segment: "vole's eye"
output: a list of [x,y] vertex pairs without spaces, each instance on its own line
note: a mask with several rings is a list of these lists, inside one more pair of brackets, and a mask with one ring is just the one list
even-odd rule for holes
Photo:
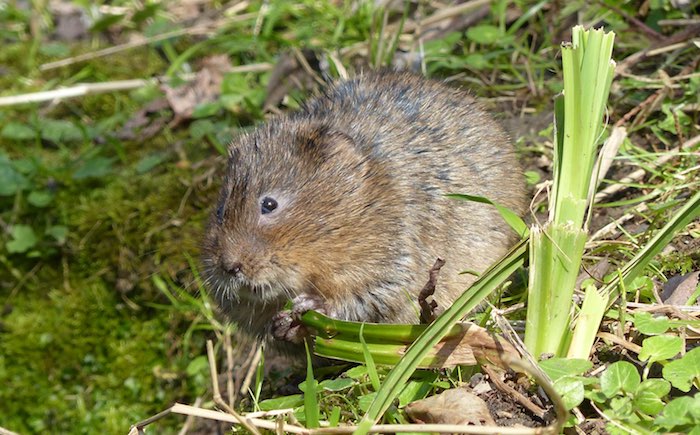
[[276,200],[270,197],[264,197],[261,202],[261,213],[264,214],[268,214],[275,210],[278,206],[278,204]]

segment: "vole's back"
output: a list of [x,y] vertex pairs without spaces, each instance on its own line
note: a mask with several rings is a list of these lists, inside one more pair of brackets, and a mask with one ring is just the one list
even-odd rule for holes
[[[517,238],[492,206],[446,198],[449,192],[483,196],[521,213],[526,209],[525,183],[512,146],[502,129],[463,91],[405,73],[370,73],[339,84],[307,103],[303,111],[270,121],[232,147],[230,169],[216,220],[209,229],[206,260],[221,269],[210,271],[210,279],[227,290],[219,299],[235,321],[250,325],[251,332],[264,335],[265,323],[257,317],[266,318],[283,307],[285,299],[307,293],[321,297],[329,315],[352,320],[416,322],[415,297],[426,280],[429,269],[438,256],[448,260],[440,274],[436,298],[444,307],[463,291],[475,277],[459,273],[466,270],[481,272],[503,254]],[[271,220],[265,212],[260,217],[260,202],[271,198],[285,206]],[[233,280],[226,270],[226,263],[240,265]],[[251,318],[250,311],[257,311],[256,318]]]
[[462,193],[486,197],[519,213],[524,213],[527,202],[522,172],[510,140],[499,125],[464,91],[413,75],[401,73],[367,74],[341,84],[307,105],[306,112],[312,117],[348,133],[365,153],[383,162],[389,169],[401,198],[402,208],[392,211],[407,233],[402,249],[411,253],[403,255],[421,259],[416,278],[419,284],[427,280],[427,272],[438,255],[449,260],[440,278],[446,280],[442,300],[444,304],[455,298],[474,279],[468,275],[460,277],[456,273],[467,270],[482,271],[500,257],[517,238],[492,206],[444,198],[447,193]]

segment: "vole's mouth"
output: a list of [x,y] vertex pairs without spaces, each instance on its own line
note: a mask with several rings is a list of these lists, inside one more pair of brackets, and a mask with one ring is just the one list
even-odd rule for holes
[[248,302],[265,304],[293,298],[294,292],[277,283],[261,282],[255,282],[238,277],[233,277],[227,274],[216,271],[207,275],[206,281],[207,287],[213,291],[216,298],[220,300],[228,300],[243,303]]
[[240,285],[238,292],[243,300],[247,298],[265,302],[279,299],[282,297],[290,298],[290,292],[285,290],[284,288],[278,285],[268,284],[270,283],[260,284],[244,283]]

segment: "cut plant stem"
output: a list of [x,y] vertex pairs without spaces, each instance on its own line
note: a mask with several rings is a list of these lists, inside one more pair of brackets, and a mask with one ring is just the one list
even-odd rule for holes
[[[616,64],[611,59],[614,35],[600,30],[585,30],[580,25],[572,29],[572,44],[562,44],[564,87],[563,95],[555,100],[555,134],[553,186],[549,207],[549,221],[542,226],[534,226],[531,232],[529,293],[525,337],[525,343],[529,351],[537,357],[543,353],[550,353],[560,356],[566,355],[571,336],[572,298],[586,239],[587,229],[584,223],[589,202],[592,173],[597,155],[597,144],[602,128],[603,115]],[[597,330],[598,326],[589,322],[588,326]]]
[[[311,315],[305,314],[302,320],[305,325],[309,327],[308,319],[314,319],[310,322],[318,325],[325,320],[334,323],[346,324],[353,329],[358,326],[375,330],[372,343],[368,340],[363,330],[359,336],[347,333],[328,336],[316,336],[314,352],[320,356],[355,362],[366,362],[370,359],[379,364],[396,365],[406,352],[411,342],[419,337],[421,332],[427,329],[428,325],[393,325],[363,324],[355,322],[341,322],[315,313]],[[442,340],[430,349],[418,365],[419,368],[443,368],[464,365],[470,366],[485,362],[503,366],[501,355],[506,354],[518,359],[519,354],[511,344],[501,337],[490,333],[485,329],[469,322],[460,322],[452,327]],[[397,331],[399,327],[407,329],[409,334],[414,335],[410,343],[397,343],[390,338],[391,331]],[[382,339],[379,333],[383,328],[388,339]]]
[[570,327],[573,292],[586,239],[585,230],[574,228],[571,223],[563,225],[549,223],[543,228],[535,226],[531,231],[528,311],[526,321],[525,342],[528,349],[533,355],[538,356],[543,353],[552,353],[560,356],[564,355]]

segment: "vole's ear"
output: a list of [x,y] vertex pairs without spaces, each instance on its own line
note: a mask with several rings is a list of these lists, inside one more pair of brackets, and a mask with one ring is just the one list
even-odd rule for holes
[[344,132],[325,125],[312,125],[298,132],[296,143],[300,153],[319,164],[327,163],[348,165],[360,167],[365,161],[365,158],[352,137]]

